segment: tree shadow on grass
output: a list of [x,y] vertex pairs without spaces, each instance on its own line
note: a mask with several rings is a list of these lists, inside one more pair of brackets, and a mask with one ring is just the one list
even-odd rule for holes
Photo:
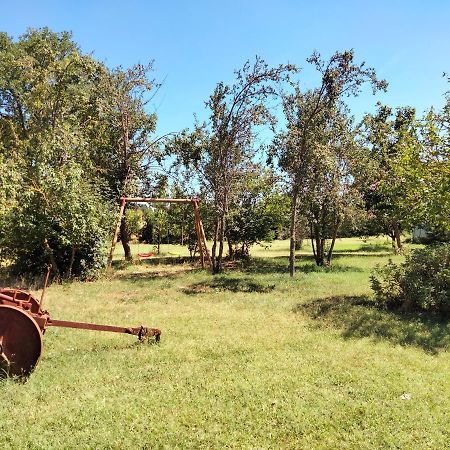
[[252,258],[242,267],[243,271],[247,273],[258,274],[281,273],[288,273],[288,257],[277,257],[275,258]]
[[367,253],[383,253],[394,254],[394,252],[391,244],[380,243],[377,243],[373,244],[363,244],[358,247],[359,248],[353,249],[346,249],[340,250],[344,253],[360,253],[358,252]]
[[316,321],[317,325],[326,327],[331,326],[342,331],[342,337],[346,339],[370,337],[376,341],[386,340],[398,345],[410,345],[420,348],[429,353],[436,354],[441,351],[450,349],[450,320],[438,318],[428,315],[423,315],[416,313],[404,313],[397,311],[388,311],[377,307],[371,299],[365,296],[357,297],[344,296],[319,299],[307,304],[299,304],[294,309],[294,313],[302,313]]
[[272,291],[275,287],[275,285],[271,285],[259,283],[250,278],[218,277],[206,281],[195,283],[187,287],[182,290],[185,294],[192,295],[206,293],[210,293],[216,291],[225,291],[251,293],[266,293]]
[[[287,257],[277,257],[273,258],[254,258],[249,261],[243,269],[245,272],[255,274],[284,273],[288,273],[289,271],[288,265],[289,261]],[[329,266],[317,266],[312,256],[302,256],[296,260],[298,261],[295,267],[298,273],[330,273],[353,272],[361,272],[364,270],[359,267],[350,265],[337,264]],[[304,262],[306,260],[309,262]]]
[[133,261],[127,261],[123,259],[117,260],[112,261],[112,267],[115,269],[122,270],[130,266],[148,266],[171,265],[193,265],[197,263],[197,259],[193,259],[189,257],[169,256],[170,257],[162,256],[156,256],[146,259],[139,260],[139,258],[133,259]]
[[180,277],[184,275],[189,270],[180,269],[179,271],[169,272],[165,271],[149,272],[148,271],[142,272],[125,272],[114,275],[114,278],[121,281],[134,282],[165,279],[175,279]]
[[332,260],[336,260],[340,258],[353,258],[351,257],[358,258],[384,258],[391,257],[395,256],[395,253],[386,251],[384,252],[363,252],[359,250],[339,250],[334,252],[333,251],[333,255]]
[[322,266],[318,266],[314,263],[308,263],[306,264],[299,264],[296,268],[299,272],[308,273],[315,273],[313,272],[322,273],[331,273],[352,272],[364,272],[360,267],[347,265],[340,265]]

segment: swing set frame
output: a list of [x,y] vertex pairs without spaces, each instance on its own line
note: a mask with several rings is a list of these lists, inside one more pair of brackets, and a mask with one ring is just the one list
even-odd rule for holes
[[212,268],[212,263],[210,254],[207,247],[205,234],[199,211],[198,200],[196,197],[188,199],[189,198],[156,198],[134,197],[120,197],[120,207],[116,226],[113,237],[108,259],[108,268],[111,268],[113,256],[118,237],[121,223],[126,205],[126,203],[167,203],[190,204],[192,205],[194,213],[194,219],[200,257],[202,268],[205,268],[205,260],[210,268]]

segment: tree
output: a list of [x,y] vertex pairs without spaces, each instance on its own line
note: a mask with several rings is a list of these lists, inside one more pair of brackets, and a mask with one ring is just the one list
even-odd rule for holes
[[[310,160],[309,176],[305,180],[299,210],[307,219],[309,225],[313,254],[317,265],[322,267],[325,263],[330,266],[335,242],[342,224],[346,221],[350,221],[362,206],[362,201],[353,176],[353,170],[357,162],[352,123],[345,111],[337,109],[328,119],[324,127],[316,137],[316,145]],[[327,251],[324,251],[328,240],[331,241]]]
[[387,83],[377,79],[374,69],[365,67],[364,63],[358,65],[354,63],[354,51],[336,52],[326,63],[316,51],[307,61],[315,66],[321,77],[320,87],[302,92],[298,85],[293,94],[284,95],[284,110],[287,123],[287,130],[277,136],[274,142],[272,155],[277,157],[281,169],[286,172],[289,178],[291,197],[290,249],[289,268],[291,277],[295,272],[295,248],[296,238],[295,234],[299,204],[303,199],[303,189],[314,176],[313,168],[318,166],[312,163],[316,158],[317,152],[323,148],[323,133],[335,112],[341,105],[345,96],[357,96],[363,83],[368,82],[372,85],[373,91],[386,88]]
[[[112,200],[117,200],[122,196],[131,196],[142,191],[144,182],[148,177],[149,170],[152,162],[159,157],[154,142],[151,138],[156,126],[156,113],[148,114],[145,108],[152,95],[152,91],[157,87],[155,81],[149,77],[153,69],[152,64],[144,65],[138,64],[128,69],[117,68],[111,71],[103,72],[96,93],[96,108],[100,121],[93,131],[97,139],[97,150],[94,157],[99,174],[105,181],[109,187],[109,195]],[[126,223],[126,214],[124,214],[120,228],[120,237],[124,250],[126,259],[132,260]]]
[[[415,117],[415,109],[407,107],[400,108],[394,113],[390,107],[379,105],[376,115],[365,115],[361,129],[368,146],[368,158],[371,162],[367,164],[368,170],[364,171],[366,201],[370,210],[377,218],[379,222],[386,224],[388,234],[392,237],[394,248],[398,251],[402,251],[401,230],[410,228],[412,217],[416,215],[421,202],[408,197],[417,195],[421,182],[417,172],[420,168],[421,162],[421,147],[418,135],[418,123]],[[412,176],[415,171],[416,175]]]
[[126,212],[126,219],[127,235],[133,237],[139,237],[145,225],[144,211],[140,208],[132,208],[134,209],[129,208]]
[[285,219],[289,211],[288,198],[282,190],[281,185],[275,174],[259,165],[252,163],[245,171],[240,178],[236,196],[230,209],[230,213],[227,236],[230,257],[248,257],[250,246],[265,241],[272,241],[275,237],[277,231],[285,225]]
[[17,269],[24,272],[39,274],[50,261],[56,276],[88,276],[94,268],[98,268],[106,227],[104,219],[108,206],[97,197],[101,187],[94,178],[90,157],[92,146],[87,130],[95,87],[103,67],[89,56],[81,54],[69,33],[54,33],[45,28],[40,30],[29,30],[15,42],[4,33],[0,34],[0,161],[15,168],[7,184],[11,198],[10,206],[3,211],[0,220],[0,244],[2,255],[15,263]]
[[420,140],[422,145],[420,157],[420,164],[416,164],[417,170],[408,171],[409,177],[419,178],[419,189],[412,199],[416,203],[419,196],[421,207],[414,219],[416,224],[424,224],[432,231],[450,233],[450,221],[449,217],[450,205],[450,95],[447,93],[447,102],[442,111],[437,113],[432,109],[426,113],[419,126]]
[[265,125],[274,126],[275,118],[267,104],[268,100],[278,95],[277,85],[287,80],[295,68],[291,65],[281,65],[275,68],[270,67],[258,56],[253,63],[247,62],[242,69],[235,72],[236,82],[229,86],[222,82],[218,83],[214,91],[206,103],[206,107],[211,111],[209,124],[197,125],[193,133],[184,133],[177,137],[172,144],[172,148],[176,148],[180,159],[187,165],[193,166],[200,175],[201,183],[210,194],[214,209],[214,222],[212,255],[213,273],[221,272],[224,249],[224,241],[227,231],[227,223],[229,216],[229,207],[235,193],[237,183],[243,167],[252,158],[255,127]]

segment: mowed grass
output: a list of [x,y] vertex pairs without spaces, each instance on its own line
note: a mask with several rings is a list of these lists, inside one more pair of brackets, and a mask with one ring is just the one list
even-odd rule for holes
[[148,325],[162,328],[161,344],[139,343],[127,335],[55,328],[48,328],[44,338],[44,352],[38,367],[25,383],[10,379],[0,383],[0,448],[133,448],[257,448],[328,449],[363,448],[442,449],[449,447],[450,399],[449,323],[425,317],[400,315],[374,307],[369,284],[370,269],[392,257],[389,245],[383,240],[344,239],[338,242],[332,268],[316,268],[307,248],[299,252],[296,278],[291,279],[287,272],[288,242],[275,242],[269,249],[253,248],[254,259],[249,266],[229,270],[218,277],[189,264],[155,258],[134,266],[117,263],[114,272],[97,282],[54,285],[47,290],[46,306],[53,318],[129,326]]

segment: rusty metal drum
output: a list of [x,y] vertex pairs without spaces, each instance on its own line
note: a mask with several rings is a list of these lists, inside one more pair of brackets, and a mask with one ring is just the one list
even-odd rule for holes
[[31,315],[21,309],[12,306],[4,305],[0,305],[0,377],[13,375],[18,376],[25,376],[29,375],[40,359],[43,344],[42,339],[42,334],[38,325]]

